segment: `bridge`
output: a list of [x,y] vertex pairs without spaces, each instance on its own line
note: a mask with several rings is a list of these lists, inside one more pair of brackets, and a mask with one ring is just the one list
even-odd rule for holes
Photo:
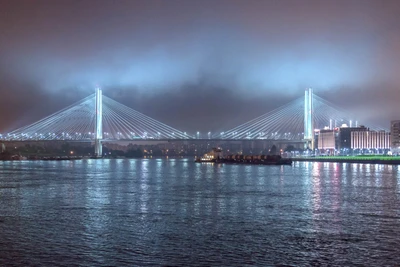
[[[214,134],[208,133],[201,137],[199,132],[192,134],[178,130],[132,109],[102,94],[102,90],[97,88],[95,93],[74,104],[38,121],[5,134],[0,134],[0,141],[59,141],[90,142],[95,144],[95,155],[102,156],[102,141],[122,141],[157,140],[161,141],[184,140],[200,141],[205,140],[213,141],[220,140],[230,141],[241,140],[269,140],[304,143],[305,147],[314,148],[314,129],[327,127],[332,129],[345,123],[350,126],[357,126],[359,121],[352,121],[345,112],[338,107],[314,94],[312,89],[307,89],[304,96],[236,127],[232,129]],[[374,128],[380,130],[379,126]]]

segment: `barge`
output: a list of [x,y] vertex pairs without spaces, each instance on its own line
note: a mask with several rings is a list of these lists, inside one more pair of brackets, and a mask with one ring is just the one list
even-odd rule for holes
[[223,156],[222,150],[219,148],[215,148],[208,153],[204,154],[204,157],[196,158],[195,161],[197,163],[215,163],[238,164],[262,165],[292,165],[292,160],[288,158],[283,158],[279,155],[233,155]]

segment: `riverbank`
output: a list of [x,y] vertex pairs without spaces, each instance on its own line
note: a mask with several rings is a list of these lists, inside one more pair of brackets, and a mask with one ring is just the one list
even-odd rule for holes
[[400,165],[400,157],[384,156],[329,156],[325,157],[299,157],[291,158],[293,160],[291,161],[309,162],[327,162],[348,163],[354,163],[377,164],[381,164]]
[[0,161],[19,161],[23,160],[36,161],[45,161],[47,160],[52,161],[71,160],[80,160],[89,157],[78,157],[80,156],[73,157],[64,156],[55,157],[57,156],[51,157],[26,157],[18,155],[13,155],[9,157],[0,157]]

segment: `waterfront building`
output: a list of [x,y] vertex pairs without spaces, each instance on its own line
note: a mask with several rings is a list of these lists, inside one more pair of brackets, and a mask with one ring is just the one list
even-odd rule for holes
[[317,145],[317,147],[318,149],[323,151],[330,150],[335,150],[336,148],[337,130],[325,129],[321,130],[319,130]]
[[[348,154],[353,152],[360,153],[385,153],[385,151],[389,150],[391,146],[390,137],[390,133],[385,131],[374,131],[364,126],[354,127],[349,127],[346,125],[341,125],[343,126],[332,129],[326,128],[322,130],[318,130],[317,139],[317,147],[322,154],[333,154],[337,151],[342,154]],[[396,131],[399,135],[399,126]],[[397,146],[400,146],[399,142]],[[400,120],[399,125],[400,127]]]
[[352,133],[355,132],[365,132],[370,130],[364,126],[354,127],[348,127],[348,126],[344,124],[338,129],[339,131],[338,145],[337,148],[341,150],[346,149],[352,149]]
[[366,149],[385,150],[390,149],[390,133],[385,131],[373,131],[367,130],[369,131],[352,131],[351,134],[351,148],[354,149]]
[[395,121],[391,121],[391,149],[392,153],[399,154],[400,152],[400,120],[393,120]]

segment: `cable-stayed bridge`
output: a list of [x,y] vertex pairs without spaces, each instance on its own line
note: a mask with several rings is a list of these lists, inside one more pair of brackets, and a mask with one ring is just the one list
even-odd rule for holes
[[351,119],[351,115],[343,109],[313,93],[312,89],[306,89],[305,95],[256,118],[229,130],[213,135],[213,138],[219,138],[224,139],[228,138],[235,139],[271,139],[275,140],[279,139],[292,140],[309,140],[313,138],[314,130],[327,128],[331,129],[342,126],[344,124],[350,127],[356,127],[360,125],[368,125],[371,130],[386,130],[381,127]]
[[[92,94],[84,99],[70,106],[47,117],[27,126],[22,127],[7,134],[6,139],[17,140],[29,140],[33,139],[42,140],[92,140],[96,138],[96,134],[103,135],[102,139],[107,140],[118,140],[122,139],[127,140],[156,138],[173,139],[189,139],[189,135],[151,118],[111,99],[100,94],[98,98],[103,100],[98,104],[96,100],[96,94]],[[102,119],[98,122],[96,119]]]
[[186,140],[203,139],[226,140],[276,140],[299,141],[311,147],[314,137],[314,129],[327,127],[332,128],[346,123],[350,126],[357,126],[359,122],[350,120],[348,115],[338,107],[314,94],[311,89],[307,89],[304,96],[232,129],[212,135],[208,133],[206,137],[200,135],[197,131],[194,135],[183,132],[136,111],[108,97],[102,95],[102,91],[98,88],[95,93],[70,106],[36,122],[0,136],[0,140],[7,141],[72,141],[95,142],[95,154],[102,155],[102,141],[161,140]]

